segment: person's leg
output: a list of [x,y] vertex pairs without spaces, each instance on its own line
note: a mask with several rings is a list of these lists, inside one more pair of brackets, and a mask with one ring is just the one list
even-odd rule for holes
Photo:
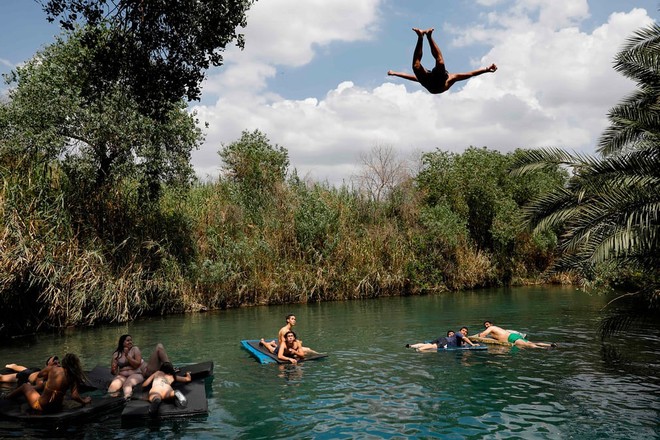
[[22,384],[13,390],[9,393],[5,395],[5,398],[10,399],[12,399],[24,394],[25,385],[29,385],[27,384]]
[[522,348],[546,348],[550,347],[550,344],[540,343],[536,343],[528,341],[524,339],[520,339],[516,340],[514,345],[515,345]]
[[147,370],[144,375],[147,377],[160,369],[161,365],[165,362],[170,362],[169,358],[162,344],[158,343],[147,364]]
[[24,395],[30,407],[36,409],[41,409],[38,403],[40,396],[39,392],[36,391],[32,385],[28,383],[25,383],[18,387],[6,396],[6,398],[11,399],[15,398],[21,395]]
[[10,369],[17,372],[20,372],[27,369],[28,368],[14,363],[10,363],[12,364],[7,364],[6,363],[5,368]]
[[270,353],[273,353],[277,345],[278,344],[274,341],[266,341],[262,338],[260,341],[260,345],[264,346]]
[[432,36],[433,28],[424,31],[425,35],[426,34],[431,50],[432,55],[435,59],[436,67],[440,67],[445,70],[445,64],[443,56],[441,51],[439,47],[434,40]]
[[417,80],[421,82],[421,78],[425,77],[427,74],[426,69],[422,66],[421,61],[423,54],[423,41],[424,31],[413,27],[413,31],[417,34],[417,42],[414,51],[413,55],[412,68]]
[[150,403],[149,407],[148,412],[151,416],[156,416],[158,413],[159,408],[161,403],[162,403],[162,399],[159,393],[155,392],[151,392],[148,397],[148,399]]
[[17,382],[17,373],[10,373],[8,374],[1,374],[0,377],[0,382],[9,382],[14,383],[12,382]]
[[30,407],[34,409],[41,410],[41,405],[39,401],[41,396],[39,392],[37,392],[31,384],[27,383],[20,386],[23,388],[23,392]]
[[108,388],[108,393],[115,393],[119,391],[122,387],[125,381],[126,381],[126,377],[120,375],[115,377],[111,383]]
[[144,377],[140,374],[133,374],[127,378],[124,382],[123,387],[123,392],[124,398],[128,399],[128,398],[132,397],[133,391],[134,386],[138,385],[144,381]]
[[417,347],[415,347],[417,351],[422,351],[437,350],[438,348],[437,344],[423,343],[421,344],[417,344],[416,343]]

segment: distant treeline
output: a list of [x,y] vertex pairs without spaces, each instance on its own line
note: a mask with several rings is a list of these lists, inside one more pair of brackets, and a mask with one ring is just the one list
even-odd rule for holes
[[513,178],[508,172],[511,163],[520,152],[505,154],[483,148],[470,148],[460,155],[439,151],[423,154],[416,175],[387,147],[375,147],[363,159],[363,173],[352,183],[337,188],[324,184],[304,182],[289,170],[287,149],[271,144],[262,132],[248,132],[219,152],[225,166],[222,176],[213,182],[195,182],[190,185],[163,185],[157,201],[144,196],[141,183],[133,177],[117,178],[103,185],[106,191],[94,191],[95,179],[88,179],[89,186],[71,183],[71,171],[58,161],[40,162],[5,155],[0,203],[0,297],[2,301],[2,333],[24,333],[52,328],[127,321],[140,316],[251,305],[367,298],[538,282],[555,257],[556,237],[551,233],[533,235],[521,225],[521,206],[567,177],[561,170],[543,170]]

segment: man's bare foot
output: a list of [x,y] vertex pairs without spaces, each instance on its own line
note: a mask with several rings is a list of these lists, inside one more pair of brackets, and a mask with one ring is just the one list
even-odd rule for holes
[[419,36],[417,37],[421,37],[423,36],[425,31],[421,30],[417,28],[412,28],[412,30]]
[[421,32],[424,34],[425,34],[430,37],[432,33],[434,30],[434,28],[430,28]]
[[259,345],[265,346],[266,344],[265,340],[263,339],[265,338],[261,338],[259,342]]

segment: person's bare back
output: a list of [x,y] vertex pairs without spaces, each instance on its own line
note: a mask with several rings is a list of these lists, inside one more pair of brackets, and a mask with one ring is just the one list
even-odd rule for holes
[[479,337],[485,337],[489,335],[495,339],[502,342],[507,342],[510,334],[507,330],[501,328],[493,325],[490,325],[485,331],[478,334]]
[[501,342],[506,342],[522,348],[544,348],[555,347],[558,345],[554,343],[530,342],[519,333],[515,333],[494,325],[489,321],[485,321],[486,330],[477,335],[482,338],[489,336]]

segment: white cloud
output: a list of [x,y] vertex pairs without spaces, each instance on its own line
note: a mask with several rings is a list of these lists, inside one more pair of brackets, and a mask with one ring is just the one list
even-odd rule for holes
[[217,174],[220,164],[217,152],[221,145],[238,139],[242,130],[262,130],[271,141],[288,148],[291,164],[302,175],[337,183],[348,179],[355,170],[359,152],[367,152],[376,144],[391,145],[402,153],[416,149],[427,151],[437,148],[459,152],[471,145],[510,151],[518,147],[558,146],[592,152],[597,138],[605,127],[607,110],[633,88],[633,84],[611,69],[613,57],[633,31],[653,21],[640,9],[610,15],[608,21],[589,33],[579,30],[580,21],[589,17],[586,0],[518,0],[508,10],[493,12],[475,26],[444,27],[455,35],[454,45],[486,44],[490,49],[473,62],[475,68],[497,62],[499,69],[496,73],[479,76],[439,96],[429,94],[417,85],[403,80],[393,79],[371,89],[362,88],[349,81],[339,83],[323,97],[293,100],[266,91],[267,79],[275,74],[275,65],[300,66],[312,61],[319,47],[335,41],[356,41],[368,39],[379,22],[379,0],[305,0],[269,0],[256,2],[250,14],[246,36],[248,43],[245,52],[229,52],[221,74],[209,78],[203,90],[219,95],[216,105],[196,106],[200,120],[210,123],[205,146],[193,155],[193,163],[200,174]]

